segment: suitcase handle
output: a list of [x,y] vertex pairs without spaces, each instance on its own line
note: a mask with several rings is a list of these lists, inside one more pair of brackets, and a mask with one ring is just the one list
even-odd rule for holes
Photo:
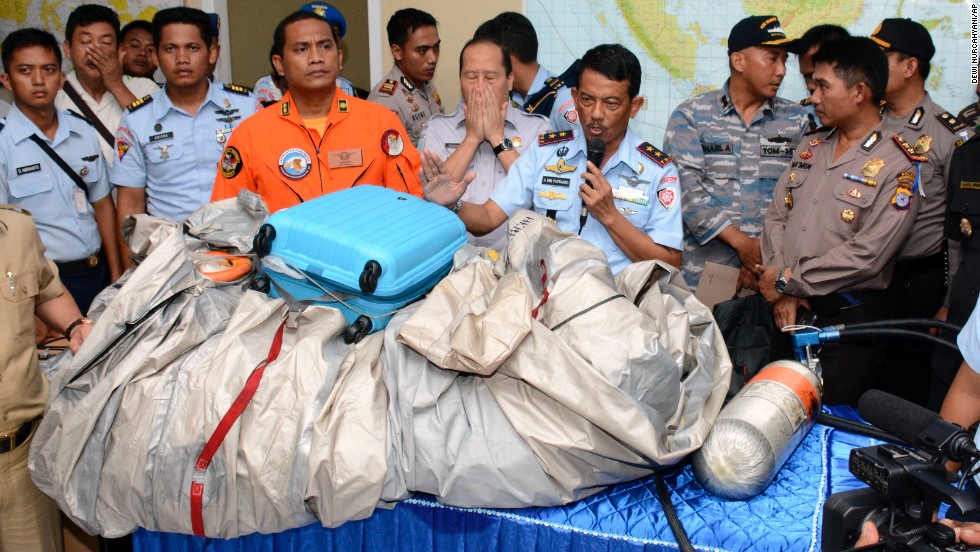
[[263,257],[269,254],[272,248],[272,243],[276,237],[276,230],[271,224],[263,224],[258,230],[253,239],[253,250],[258,257]]
[[382,269],[381,264],[374,260],[369,260],[365,265],[359,279],[359,284],[361,291],[365,294],[371,294],[376,290],[379,278],[381,277]]

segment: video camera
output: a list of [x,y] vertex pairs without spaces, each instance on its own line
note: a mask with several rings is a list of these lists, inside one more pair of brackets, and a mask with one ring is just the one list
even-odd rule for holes
[[[959,426],[943,421],[936,413],[880,391],[868,391],[859,402],[859,411],[866,420],[906,442],[916,442],[915,451],[892,444],[886,444],[854,449],[850,452],[849,471],[870,487],[836,493],[830,496],[824,505],[822,533],[822,551],[858,550],[967,551],[980,548],[956,544],[953,529],[932,520],[940,503],[949,504],[952,510],[966,517],[980,513],[980,504],[970,495],[954,485],[956,478],[943,466],[946,461],[964,462],[965,471],[980,459],[980,452],[969,435]],[[878,544],[852,549],[866,520],[874,523],[883,539]]]

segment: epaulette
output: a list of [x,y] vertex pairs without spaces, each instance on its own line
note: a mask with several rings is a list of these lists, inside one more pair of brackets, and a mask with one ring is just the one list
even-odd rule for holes
[[386,79],[377,92],[380,94],[391,95],[396,90],[398,85],[397,81]]
[[567,131],[551,132],[539,135],[538,140],[538,145],[543,146],[568,141],[572,140],[574,137],[574,132],[570,130]]
[[133,112],[145,105],[152,102],[152,95],[147,95],[139,99],[126,106],[126,110],[129,112]]
[[415,87],[411,82],[406,76],[402,76],[400,80],[401,83],[405,89],[409,92],[415,91]]
[[803,106],[807,106],[812,104],[812,98],[808,97],[800,101],[800,105]]
[[66,110],[69,114],[74,116],[82,120],[91,125],[93,125],[92,121],[91,121],[87,118],[81,114],[70,108]]
[[956,133],[962,130],[967,126],[965,122],[958,119],[947,112],[942,113],[937,115],[937,117],[942,124],[952,133]]
[[637,146],[637,150],[657,164],[662,167],[673,161],[669,155],[647,142],[644,142]]
[[861,149],[867,152],[872,151],[881,141],[882,136],[882,132],[876,130],[870,134],[866,140],[861,144]]
[[33,216],[31,212],[18,205],[6,204],[0,204],[0,210],[10,211],[22,214],[29,216]]
[[822,126],[817,128],[816,128],[805,133],[804,132],[804,136],[814,134],[820,132],[829,130],[834,127]]
[[913,112],[909,119],[908,123],[912,125],[918,125],[922,118],[925,112],[924,107],[918,106]]
[[248,96],[252,94],[253,90],[252,88],[232,83],[223,83],[223,90],[230,92]]
[[909,159],[914,162],[921,163],[928,162],[928,157],[925,155],[916,154],[913,147],[903,138],[896,134],[893,138],[898,145],[898,146]]

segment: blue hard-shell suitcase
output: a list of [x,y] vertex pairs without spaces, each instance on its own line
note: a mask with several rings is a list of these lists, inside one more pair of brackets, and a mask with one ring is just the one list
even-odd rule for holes
[[304,278],[297,278],[266,268],[266,272],[274,284],[269,291],[272,296],[281,296],[283,291],[297,301],[310,301],[338,308],[352,325],[344,332],[347,343],[357,342],[366,335],[383,329],[396,310],[428,293],[450,270],[455,252],[467,241],[465,226],[451,210],[417,197],[372,185],[360,185],[313,199],[270,215],[255,237],[255,250],[260,256],[275,255]]

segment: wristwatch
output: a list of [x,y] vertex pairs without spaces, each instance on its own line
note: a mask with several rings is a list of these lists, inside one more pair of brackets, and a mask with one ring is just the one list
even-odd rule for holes
[[786,266],[780,270],[778,278],[774,281],[774,287],[777,292],[781,294],[785,294],[785,289],[788,283],[786,277],[785,278]]
[[459,212],[461,208],[462,204],[462,200],[458,199],[455,203],[451,210],[454,214]]
[[91,324],[94,322],[86,317],[82,317],[72,322],[66,329],[64,333],[66,338],[70,339],[72,331],[78,326],[82,324]]
[[495,156],[506,151],[509,151],[513,149],[513,143],[508,137],[504,137],[502,141],[497,146],[493,148],[493,152]]

